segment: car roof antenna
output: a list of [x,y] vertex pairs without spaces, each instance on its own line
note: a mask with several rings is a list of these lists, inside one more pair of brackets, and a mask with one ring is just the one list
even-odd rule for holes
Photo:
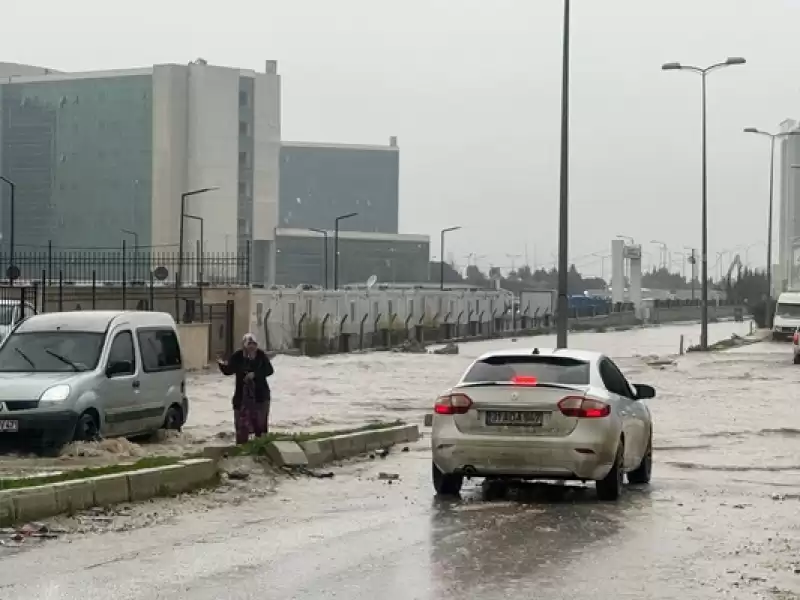
[[535,355],[539,355],[540,353],[538,348],[534,348],[532,354]]

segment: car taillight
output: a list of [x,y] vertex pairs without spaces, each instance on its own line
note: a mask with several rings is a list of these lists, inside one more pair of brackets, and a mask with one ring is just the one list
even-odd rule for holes
[[536,377],[530,376],[514,376],[512,379],[512,384],[518,386],[536,386],[538,381]]
[[450,415],[463,414],[467,413],[472,405],[472,400],[466,395],[461,393],[445,394],[438,398],[434,408],[435,414]]
[[794,345],[798,345],[798,341],[800,341],[800,334],[797,333],[799,332],[795,332],[793,336],[793,343]]
[[608,416],[611,411],[610,405],[600,401],[577,396],[571,396],[563,398],[558,404],[558,407],[562,414],[569,417],[584,418],[600,418]]

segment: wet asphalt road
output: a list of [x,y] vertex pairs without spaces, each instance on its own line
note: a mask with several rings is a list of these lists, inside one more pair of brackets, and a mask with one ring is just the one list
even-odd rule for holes
[[[386,458],[349,464],[337,469],[333,480],[302,479],[282,481],[276,495],[202,512],[188,511],[159,526],[105,535],[68,536],[27,551],[0,557],[0,599],[184,599],[255,598],[424,600],[525,598],[769,598],[781,600],[800,598],[800,419],[796,415],[800,369],[792,365],[788,345],[765,343],[728,353],[686,356],[674,366],[654,369],[633,356],[618,360],[632,381],[654,383],[660,394],[651,404],[656,419],[654,480],[651,486],[629,489],[620,503],[598,503],[591,488],[526,485],[498,498],[487,497],[478,482],[468,486],[460,501],[438,501],[431,496],[428,439]],[[400,482],[390,484],[376,478],[380,471],[400,474]]]

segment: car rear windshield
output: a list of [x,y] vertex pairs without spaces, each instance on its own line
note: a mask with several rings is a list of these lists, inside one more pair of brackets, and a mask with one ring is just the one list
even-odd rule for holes
[[568,357],[530,355],[532,356],[503,356],[491,357],[474,363],[463,379],[464,383],[487,382],[510,382],[516,377],[535,377],[538,382],[568,385],[588,385],[590,381],[590,368],[588,362]]

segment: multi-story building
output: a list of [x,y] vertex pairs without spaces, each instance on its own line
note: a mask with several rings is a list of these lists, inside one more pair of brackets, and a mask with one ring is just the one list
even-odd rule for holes
[[[131,246],[176,252],[178,247],[181,195],[202,188],[215,188],[187,198],[186,212],[198,218],[185,222],[184,250],[194,252],[203,223],[205,252],[241,252],[249,246],[252,252],[252,281],[268,281],[278,213],[280,137],[280,81],[275,60],[266,62],[265,72],[213,66],[200,59],[187,65],[168,64],[136,69],[67,74],[25,65],[0,65],[0,173],[16,185],[15,242],[18,250],[47,246],[50,241],[55,248],[120,248],[123,238]],[[3,185],[2,244],[7,252],[10,229],[8,187]]]
[[399,149],[396,137],[391,137],[388,146],[283,142],[281,150],[279,227],[277,231],[276,278],[277,283],[293,285],[305,283],[333,286],[335,269],[335,225],[338,216],[355,215],[339,221],[338,264],[338,284],[362,284],[373,274],[382,282],[419,282],[428,280],[430,242],[427,236],[399,234]]
[[282,142],[280,164],[280,197],[279,226],[283,228],[311,227],[321,229],[333,229],[336,217],[351,213],[358,213],[355,217],[340,222],[340,230],[386,233],[398,233],[399,196],[399,150],[396,137],[392,137],[388,146],[294,142]]
[[[204,189],[185,198],[184,253],[197,253],[201,242],[204,254],[249,254],[249,260],[230,265],[237,270],[247,263],[251,271],[242,279],[258,284],[321,284],[326,252],[315,229],[328,231],[329,286],[333,284],[335,217],[357,212],[356,216],[340,221],[339,284],[360,283],[374,273],[382,281],[427,281],[429,244],[428,237],[398,235],[399,187],[399,153],[396,137],[386,146],[297,143],[281,144],[280,81],[275,61],[267,61],[264,72],[210,65],[202,59],[185,65],[167,64],[136,69],[67,73],[40,67],[0,63],[0,174],[16,185],[15,254],[28,253],[50,247],[59,251],[118,250],[125,244],[130,251],[173,254],[178,253],[182,195]],[[0,253],[8,256],[11,229],[9,186],[0,184]],[[205,281],[231,281],[230,272],[214,274],[205,269]],[[91,269],[77,273],[77,277],[90,277]]]

